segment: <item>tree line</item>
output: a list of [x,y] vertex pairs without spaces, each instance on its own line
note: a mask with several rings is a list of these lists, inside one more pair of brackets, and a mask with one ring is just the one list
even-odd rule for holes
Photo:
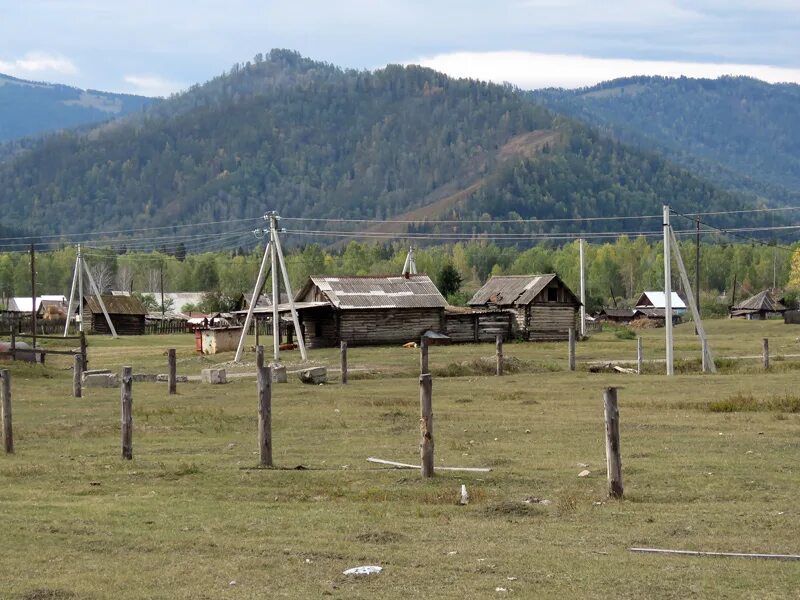
[[[252,292],[264,249],[259,245],[249,251],[221,252],[182,255],[90,250],[84,255],[94,277],[104,291],[119,290],[142,294],[153,293],[166,292],[206,292],[206,304],[190,309],[230,310],[242,293]],[[544,242],[527,249],[484,241],[469,241],[414,249],[418,272],[427,274],[439,285],[452,304],[463,304],[491,275],[518,275],[556,272],[576,294],[579,289],[579,254],[578,241],[558,246]],[[743,243],[724,243],[708,240],[700,244],[701,303],[706,314],[722,313],[733,298],[734,278],[737,282],[735,296],[739,300],[773,285],[787,292],[788,302],[797,295],[792,290],[800,288],[800,251],[778,246]],[[642,291],[663,289],[663,244],[643,237],[622,236],[611,242],[585,244],[587,308],[593,311],[605,306],[629,306]],[[312,244],[292,249],[285,257],[293,290],[297,291],[310,275],[400,275],[409,247],[396,242],[383,244],[352,241],[336,251]],[[37,294],[69,294],[76,249],[68,248],[36,254]],[[0,294],[1,298],[30,295],[30,259],[28,253],[0,253]],[[685,239],[680,242],[681,254],[694,282],[695,240]],[[677,270],[673,267],[673,289],[681,290]]]

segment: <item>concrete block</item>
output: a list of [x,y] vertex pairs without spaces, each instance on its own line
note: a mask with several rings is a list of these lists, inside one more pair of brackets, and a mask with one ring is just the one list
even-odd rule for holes
[[226,373],[226,369],[203,369],[201,372],[201,379],[203,383],[212,384],[223,384],[227,383]]
[[270,363],[269,365],[272,369],[272,379],[273,383],[288,383],[288,378],[287,372],[285,366],[277,363]]
[[83,381],[83,386],[89,388],[95,387],[98,388],[110,388],[119,386],[119,378],[117,375],[110,373],[92,373],[88,374],[84,374]]
[[303,383],[314,384],[327,383],[327,369],[324,367],[314,367],[312,368],[306,369],[299,372],[299,378]]
[[[186,383],[189,381],[188,376],[184,375],[176,375],[176,383]],[[168,382],[168,374],[159,374],[155,377],[157,382]]]

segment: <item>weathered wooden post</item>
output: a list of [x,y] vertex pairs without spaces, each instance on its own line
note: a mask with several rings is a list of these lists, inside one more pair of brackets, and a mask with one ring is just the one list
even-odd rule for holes
[[503,376],[503,337],[501,333],[496,336],[496,376]]
[[14,454],[14,449],[12,423],[12,419],[11,380],[9,370],[4,369],[0,371],[0,385],[2,389],[2,411],[3,435],[5,450],[6,454]]
[[702,336],[701,340],[702,364],[702,372],[706,373],[711,371],[708,358],[709,357],[708,350],[708,342],[706,338]]
[[762,357],[763,365],[764,369],[769,369],[770,364],[769,363],[770,358],[769,353],[769,343],[768,338],[763,338],[762,343]]
[[641,336],[637,336],[637,374],[642,374],[643,366],[643,341]]
[[423,374],[429,373],[428,352],[428,345],[425,337],[422,337],[420,343],[420,373]]
[[340,341],[340,354],[341,376],[341,384],[348,384],[347,350],[347,341]]
[[73,357],[73,397],[78,398],[82,398],[82,382],[83,360],[82,356],[76,353]]
[[576,360],[575,356],[576,350],[576,335],[574,327],[570,327],[568,333],[568,367],[570,371],[575,371],[576,367]]
[[421,374],[419,379],[420,385],[420,405],[421,409],[420,424],[420,432],[421,436],[420,449],[422,472],[422,477],[432,477],[434,474],[434,451],[433,428],[432,397],[432,379],[429,373]]
[[12,325],[11,336],[11,341],[10,350],[12,361],[16,361],[16,332]]
[[88,363],[87,346],[85,334],[83,331],[80,331],[80,347],[82,359],[82,371],[86,371],[88,368]]
[[609,495],[616,498],[621,498],[623,494],[622,468],[621,464],[619,430],[619,414],[617,402],[617,389],[613,387],[607,387],[603,395],[606,438],[607,473],[609,488]]
[[176,358],[176,348],[168,348],[168,380],[169,394],[174,396],[177,392]]
[[133,452],[132,447],[133,422],[132,411],[132,367],[128,366],[122,367],[121,390],[121,434],[122,456],[123,459],[131,460]]
[[258,436],[260,459],[260,465],[264,467],[273,467],[271,431],[271,400],[272,378],[272,369],[264,366],[264,350],[263,346],[257,346],[256,350],[257,354],[258,395],[259,401],[258,418]]

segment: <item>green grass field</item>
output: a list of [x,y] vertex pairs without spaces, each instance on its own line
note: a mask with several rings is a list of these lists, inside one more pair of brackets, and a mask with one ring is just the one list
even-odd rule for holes
[[[676,327],[676,377],[666,378],[661,362],[649,365],[644,376],[588,373],[586,361],[635,359],[636,343],[605,331],[578,345],[578,372],[566,372],[566,344],[507,344],[505,351],[518,371],[500,378],[483,374],[481,358],[491,359],[494,345],[431,347],[436,465],[492,467],[491,473],[442,472],[424,482],[416,471],[391,469],[366,462],[368,456],[415,463],[419,460],[417,351],[401,348],[350,348],[351,383],[304,387],[295,377],[273,389],[274,470],[258,469],[256,380],[243,377],[223,386],[180,383],[177,396],[168,397],[166,384],[134,383],[134,460],[120,459],[119,389],[87,389],[82,399],[72,399],[69,360],[54,356],[45,367],[11,363],[16,455],[0,455],[0,598],[397,598],[402,596],[440,598],[520,597],[525,598],[797,598],[800,562],[649,556],[629,553],[629,546],[718,551],[800,554],[800,470],[799,329],[781,324],[719,320],[706,324],[721,367],[719,375],[699,374],[699,348],[691,324]],[[202,367],[231,361],[231,354],[198,358],[191,335],[118,339],[90,338],[90,367],[164,373],[167,347],[178,347],[179,374],[197,375]],[[625,500],[608,500],[606,490],[602,389],[618,385]],[[663,330],[642,331],[647,359],[664,358]],[[380,575],[358,578],[342,576],[343,569],[367,564],[385,567]],[[763,336],[770,339],[774,367],[766,374],[760,367],[759,355]],[[338,350],[311,351],[312,362],[337,366]],[[456,504],[464,483],[472,499],[467,507]],[[251,352],[234,371],[253,371]],[[300,363],[297,351],[283,357],[291,369]],[[592,474],[579,479],[585,464]]]

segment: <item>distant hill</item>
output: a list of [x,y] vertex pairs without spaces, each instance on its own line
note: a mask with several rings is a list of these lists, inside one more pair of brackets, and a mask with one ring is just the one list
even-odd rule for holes
[[93,90],[84,90],[64,85],[27,81],[0,74],[0,142],[7,141],[52,131],[103,121],[141,110],[145,106],[153,102],[153,99],[134,95],[109,93]]
[[[131,116],[87,131],[69,131],[47,137],[0,168],[0,205],[11,208],[18,224],[38,233],[65,233],[256,217],[271,208],[286,216],[326,219],[355,218],[377,219],[410,214],[414,219],[443,217],[457,219],[574,218],[658,213],[664,200],[683,210],[722,210],[754,206],[760,201],[753,195],[729,193],[676,167],[653,153],[638,151],[600,135],[595,129],[555,114],[510,87],[451,78],[426,68],[392,66],[372,72],[345,70],[283,50],[275,50],[206,83]],[[513,232],[532,230],[532,225],[492,225]],[[613,230],[628,223],[600,221],[595,226]],[[474,232],[473,224],[448,228]]]
[[800,86],[793,84],[772,84],[746,77],[723,77],[714,80],[706,79],[651,77],[635,77],[614,80],[592,87],[575,90],[537,90],[529,95],[548,107],[597,127],[624,142],[648,150],[661,152],[671,160],[711,180],[728,187],[753,191],[766,196],[777,202],[800,199]]

